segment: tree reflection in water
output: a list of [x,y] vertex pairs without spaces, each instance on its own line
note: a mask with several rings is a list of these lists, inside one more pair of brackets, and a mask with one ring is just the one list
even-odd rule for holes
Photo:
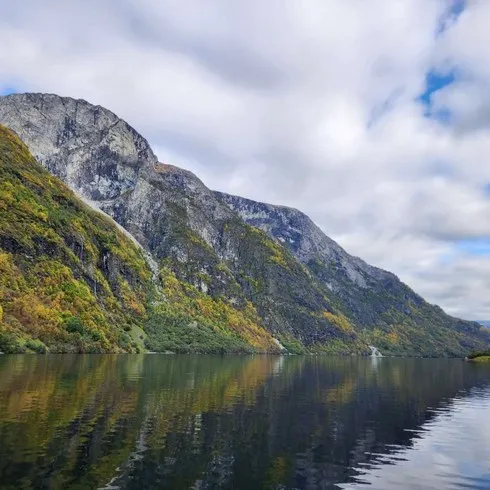
[[0,488],[7,488],[244,488],[334,488],[335,483],[356,481],[360,469],[379,465],[386,456],[395,458],[401,449],[413,447],[424,434],[411,431],[430,421],[475,387],[485,389],[490,381],[489,369],[453,360],[431,360],[274,356],[183,356],[143,355],[29,356],[0,357]]

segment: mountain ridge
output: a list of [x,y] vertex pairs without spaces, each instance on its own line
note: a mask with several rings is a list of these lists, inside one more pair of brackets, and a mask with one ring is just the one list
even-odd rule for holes
[[0,353],[39,352],[70,353],[139,352],[161,345],[163,350],[205,352],[280,352],[277,344],[263,327],[253,307],[238,312],[226,304],[215,301],[180,283],[167,271],[165,281],[160,280],[165,271],[156,270],[148,255],[128,232],[115,223],[113,219],[83,202],[64,184],[39,165],[14,133],[0,125]]
[[[292,352],[369,353],[368,344],[376,345],[383,353],[420,355],[462,355],[469,348],[485,346],[490,340],[477,323],[448,317],[439,307],[430,305],[390,272],[371,266],[358,257],[353,257],[322,232],[305,214],[291,208],[266,204],[210,190],[191,172],[158,161],[147,141],[125,122],[102,107],[54,95],[34,94],[16,94],[0,98],[0,121],[17,133],[44,167],[63,180],[83,198],[110,216],[139,242],[154,259],[163,278],[163,287],[175,280],[183,290],[189,288],[205,302],[209,298],[230,312],[256,308],[258,321],[281,343]],[[164,335],[157,322],[152,322],[154,335]],[[161,351],[171,347],[167,340],[155,344]],[[178,300],[185,302],[185,293]]]

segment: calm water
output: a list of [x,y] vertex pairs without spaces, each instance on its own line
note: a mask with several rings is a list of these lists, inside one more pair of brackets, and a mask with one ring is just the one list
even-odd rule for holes
[[152,489],[318,489],[342,488],[399,489],[490,489],[490,367],[469,364],[456,360],[423,360],[308,357],[169,356],[157,355],[82,356],[0,356],[0,489],[96,489]]

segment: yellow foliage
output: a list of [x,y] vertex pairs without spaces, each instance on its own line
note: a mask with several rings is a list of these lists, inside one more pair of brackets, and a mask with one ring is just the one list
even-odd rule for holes
[[[275,263],[283,267],[287,267],[287,263],[285,257],[285,252],[283,248],[271,239],[267,239],[263,242],[272,253],[271,260]],[[254,227],[254,231],[260,232],[260,230],[256,230]]]
[[354,329],[347,317],[340,313],[336,314],[327,311],[323,311],[322,316],[326,319],[344,332],[347,333],[353,333]]
[[57,333],[61,320],[60,312],[42,303],[37,296],[31,293],[27,293],[16,298],[9,307],[10,312],[20,323],[28,328],[28,332],[31,336],[38,337],[41,332],[44,336],[49,337]]
[[129,284],[126,280],[122,279],[120,283],[121,287],[123,300],[127,308],[131,310],[139,316],[144,316],[146,312],[145,308],[141,301],[138,298],[135,292],[131,288]]
[[20,272],[13,262],[13,256],[9,253],[5,253],[0,250],[0,299],[6,294],[7,288],[12,291],[19,291],[22,287],[24,282]]
[[276,350],[277,347],[270,334],[261,325],[260,319],[255,308],[251,303],[247,302],[241,310],[222,299],[216,299],[201,292],[192,285],[178,280],[173,272],[164,267],[161,273],[162,281],[164,285],[164,296],[172,306],[194,318],[199,319],[225,335],[237,335],[251,346],[260,350]]

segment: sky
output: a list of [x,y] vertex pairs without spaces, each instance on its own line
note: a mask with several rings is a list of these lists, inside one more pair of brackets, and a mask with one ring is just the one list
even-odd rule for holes
[[206,0],[18,0],[4,3],[0,20],[0,94],[31,91],[55,93],[103,105],[125,119],[148,139],[161,160],[192,170],[211,188],[259,200],[299,208],[349,252],[393,272],[430,302],[438,304],[451,314],[470,319],[490,319],[490,49],[490,0],[474,0]]

